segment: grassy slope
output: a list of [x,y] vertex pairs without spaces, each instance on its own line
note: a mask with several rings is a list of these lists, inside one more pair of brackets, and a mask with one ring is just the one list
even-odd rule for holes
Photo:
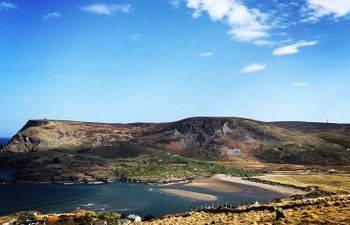
[[[247,212],[244,211],[240,212],[229,212],[228,210],[225,212],[192,212],[167,216],[163,218],[144,223],[146,225],[188,225],[192,224],[201,225],[211,224],[224,225],[228,224],[243,225],[249,224],[274,225],[293,225],[298,224],[302,225],[319,224],[345,225],[350,223],[350,196],[335,196],[331,197],[324,197],[308,200],[299,200],[285,199],[280,202],[276,203],[265,204],[264,206],[278,206],[284,208],[285,218],[277,220],[276,218],[276,214],[272,207],[268,208],[263,206],[262,208],[251,206],[251,210]],[[307,204],[305,205],[297,205],[299,204]]]
[[116,163],[115,171],[118,177],[125,176],[129,179],[144,180],[176,179],[177,178],[192,178],[200,176],[209,176],[220,173],[238,176],[246,176],[251,174],[251,171],[244,169],[240,169],[224,166],[217,163],[197,160],[161,151],[154,151],[151,155],[143,158],[135,159],[119,159],[121,163]]
[[[10,151],[0,154],[0,167],[11,167],[19,170],[15,177],[20,181],[71,182],[115,180],[123,176],[132,179],[160,179],[183,178],[212,175],[214,173],[225,173],[243,175],[248,175],[246,171],[224,166],[226,164],[215,160],[233,161],[237,159],[248,161],[259,160],[265,162],[299,164],[346,165],[350,160],[350,153],[344,146],[350,136],[345,127],[341,133],[322,129],[317,134],[308,130],[298,130],[276,126],[266,123],[247,119],[233,118],[190,118],[178,122],[158,124],[106,124],[64,121],[31,121],[21,130],[8,147]],[[227,155],[227,149],[234,151],[239,150],[239,155]],[[325,134],[332,136],[332,142],[325,141]],[[21,151],[29,153],[8,153]]]
[[[77,210],[70,213],[60,214],[51,214],[47,215],[38,213],[35,220],[41,220],[46,221],[46,224],[53,225],[81,225],[92,224],[97,221],[101,220],[105,221],[110,225],[118,225],[117,221],[123,216],[119,213],[107,212],[100,213],[86,210]],[[13,219],[17,219],[24,213],[17,213],[12,215],[6,216],[0,216],[0,224],[5,223]]]
[[310,175],[272,175],[258,176],[259,179],[275,182],[286,184],[289,184],[302,187],[313,186],[317,186],[326,191],[335,192],[339,190],[346,191],[350,193],[350,178],[349,174],[312,174]]
[[252,173],[248,170],[229,167],[213,162],[198,160],[158,150],[150,150],[145,154],[134,157],[127,157],[123,158],[111,157],[102,157],[93,153],[71,153],[67,154],[60,151],[50,151],[50,154],[40,152],[20,154],[15,157],[6,154],[0,155],[2,162],[6,162],[8,167],[15,164],[18,168],[16,176],[16,181],[21,182],[31,181],[32,182],[82,182],[103,181],[121,179],[144,181],[152,181],[182,179],[194,178],[200,176],[209,176],[220,173],[242,176],[246,176]]
[[[305,200],[282,199],[280,202],[274,202],[263,204],[262,207],[248,206],[248,212],[244,206],[234,212],[227,210],[224,212],[207,212],[201,211],[184,213],[166,216],[162,218],[142,223],[146,225],[186,225],[194,224],[198,225],[213,224],[221,225],[228,224],[244,225],[249,224],[269,225],[320,224],[345,225],[350,223],[350,195],[339,195],[341,196],[321,197]],[[65,214],[38,215],[37,219],[41,219],[46,220],[46,224],[51,225],[75,225],[90,224],[98,220],[105,220],[109,224],[114,225],[122,215],[115,213],[98,213],[89,211],[79,210],[74,212]],[[284,208],[285,218],[277,220],[275,211],[273,210],[273,206]],[[10,216],[0,217],[0,223],[6,222],[13,218],[17,218],[19,214]]]

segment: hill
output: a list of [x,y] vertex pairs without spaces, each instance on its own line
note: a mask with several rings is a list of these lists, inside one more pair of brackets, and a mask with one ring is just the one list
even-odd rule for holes
[[[161,218],[152,219],[152,216],[147,216],[142,224],[152,225],[179,225],[196,224],[200,225],[215,224],[221,225],[224,224],[235,224],[239,225],[252,224],[277,225],[294,224],[328,224],[341,225],[350,223],[350,195],[331,195],[329,196],[298,196],[282,199],[277,199],[273,201],[256,205],[257,204],[250,205],[248,204],[235,207],[225,204],[215,207],[207,206],[195,211],[180,213],[171,215],[167,215]],[[24,221],[39,224],[57,225],[68,224],[74,225],[85,224],[141,224],[140,222],[131,222],[118,213],[96,212],[84,210],[77,210],[69,213],[59,214],[49,214],[47,215],[35,212],[20,212],[12,215],[4,216],[0,216],[0,223],[15,223],[20,224]]]
[[143,224],[151,225],[170,224],[174,225],[199,224],[203,225],[208,224],[259,224],[270,225],[301,224],[349,224],[350,220],[350,200],[349,195],[334,195],[332,196],[326,196],[312,198],[308,198],[300,196],[295,196],[291,198],[282,199],[278,199],[274,201],[260,205],[247,205],[232,209],[226,206],[199,210],[191,212],[165,216],[161,218],[146,222]]
[[0,158],[0,167],[17,169],[15,176],[18,181],[33,181],[37,182],[64,181],[80,182],[100,180],[104,181],[116,179],[179,179],[200,176],[206,176],[218,172],[227,172],[233,174],[248,175],[247,171],[222,166],[219,162],[240,159],[246,159],[264,162],[298,164],[323,165],[347,165],[350,160],[350,125],[342,124],[320,124],[301,122],[278,122],[268,123],[244,118],[212,117],[196,117],[168,123],[145,123],[115,124],[50,120],[30,120],[10,141],[1,151]]

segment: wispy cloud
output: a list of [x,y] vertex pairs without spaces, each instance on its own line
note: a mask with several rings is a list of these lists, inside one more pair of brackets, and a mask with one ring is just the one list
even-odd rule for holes
[[309,86],[309,84],[305,82],[296,82],[298,83],[294,83],[293,86],[296,87],[304,87]]
[[53,19],[56,18],[60,18],[62,15],[58,12],[51,12],[53,13],[49,13],[43,17],[43,20]]
[[270,35],[268,31],[271,27],[266,23],[268,15],[261,12],[257,9],[253,9],[249,8],[241,2],[236,0],[185,0],[187,7],[193,10],[192,18],[197,18],[204,13],[208,14],[211,20],[216,21],[221,21],[230,26],[229,34],[235,39],[239,41],[252,41],[267,37]]
[[212,52],[201,52],[203,53],[199,53],[198,56],[201,57],[207,57],[212,56],[215,54]]
[[241,69],[241,72],[244,73],[251,73],[260,71],[266,69],[266,65],[264,64],[255,63],[251,64]]
[[302,41],[295,44],[289,45],[288,45],[275,49],[272,54],[275,55],[282,55],[295,54],[299,52],[299,49],[300,47],[311,46],[315,45],[319,42],[315,41]]
[[314,22],[318,20],[320,18],[324,16],[332,16],[336,18],[342,17],[348,15],[350,12],[350,1],[348,0],[307,0],[307,6],[302,9],[302,11],[306,16],[307,17],[303,20],[305,21]]
[[9,2],[0,2],[0,11],[2,10],[11,9],[15,9],[18,7],[14,4]]
[[131,7],[131,5],[127,4],[108,4],[99,3],[95,4],[91,4],[80,8],[84,11],[96,14],[112,15],[119,12],[122,13],[130,13]]

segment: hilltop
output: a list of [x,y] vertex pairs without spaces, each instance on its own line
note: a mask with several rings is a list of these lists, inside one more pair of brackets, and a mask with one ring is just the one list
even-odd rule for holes
[[350,161],[350,124],[330,124],[299,122],[265,122],[242,118],[216,117],[195,117],[174,122],[160,123],[144,123],[116,124],[70,121],[48,120],[31,120],[2,148],[0,156],[0,168],[9,168],[16,169],[15,180],[23,182],[71,182],[106,181],[118,179],[153,180],[168,180],[192,178],[198,176],[208,176],[218,173],[227,173],[235,175],[249,175],[249,171],[223,166],[223,162],[229,162],[240,159],[266,163],[278,163],[313,165],[347,165]]

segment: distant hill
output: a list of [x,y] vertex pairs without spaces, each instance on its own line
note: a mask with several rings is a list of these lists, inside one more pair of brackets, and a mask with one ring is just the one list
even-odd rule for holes
[[[0,167],[6,167],[27,168],[30,164],[31,172],[36,173],[35,167],[46,167],[62,169],[56,165],[63,161],[70,161],[69,157],[80,159],[92,166],[104,167],[105,159],[112,163],[114,158],[125,159],[146,158],[156,152],[162,152],[174,155],[178,155],[204,161],[227,161],[244,158],[265,162],[297,164],[330,165],[345,165],[350,163],[350,124],[331,124],[299,122],[263,122],[244,118],[214,117],[195,117],[174,122],[162,123],[146,123],[114,124],[50,120],[30,120],[11,140],[8,145],[1,150]],[[69,167],[74,168],[74,159]]]

